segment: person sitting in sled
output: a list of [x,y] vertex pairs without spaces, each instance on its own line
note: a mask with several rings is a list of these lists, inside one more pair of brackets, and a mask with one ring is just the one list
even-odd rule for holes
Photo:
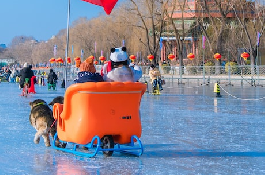
[[159,86],[159,90],[161,91],[163,90],[161,80],[161,75],[159,70],[152,64],[150,67],[149,74],[150,79],[152,84],[153,90],[154,91],[157,87],[157,83]]
[[[102,76],[98,73],[96,73],[96,69],[93,63],[93,59],[92,57],[88,57],[84,62],[80,64],[80,71],[77,76],[79,76],[73,81],[76,83],[93,82],[102,82],[103,80]],[[77,66],[79,66],[78,64]]]
[[129,65],[129,61],[128,56],[126,51],[126,47],[122,47],[118,48],[113,48],[111,49],[110,60],[105,64],[104,65],[101,71],[101,75],[103,76],[104,81],[113,82],[113,81],[118,82],[137,82],[142,76],[142,71],[140,67],[136,65],[133,64]]

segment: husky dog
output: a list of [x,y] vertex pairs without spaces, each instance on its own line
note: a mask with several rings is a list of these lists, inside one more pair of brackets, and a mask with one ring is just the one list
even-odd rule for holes
[[56,103],[58,103],[63,104],[64,101],[64,97],[62,96],[58,96],[54,98],[53,101],[51,101],[48,105],[52,106]]
[[[29,103],[30,107],[31,107],[31,111],[29,116],[29,120],[31,124],[36,130],[37,131],[35,135],[34,142],[34,143],[38,144],[41,136],[43,137],[45,144],[48,147],[52,145],[50,143],[49,132],[53,138],[56,132],[56,125],[55,120],[53,117],[53,113],[51,109],[49,107],[44,100],[40,99],[37,99],[32,102]],[[59,144],[59,141],[56,141],[56,144]]]
[[[48,105],[53,107],[54,104],[57,103],[63,104],[64,102],[64,97],[62,96],[58,96],[54,98]],[[58,141],[60,140],[56,140],[56,143],[55,141],[56,146],[63,148],[65,148],[67,144],[68,143],[62,143]],[[56,131],[57,133],[57,130]]]

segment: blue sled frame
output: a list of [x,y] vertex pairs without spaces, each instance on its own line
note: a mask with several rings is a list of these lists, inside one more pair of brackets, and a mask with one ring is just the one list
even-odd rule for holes
[[[95,136],[93,137],[91,142],[85,145],[78,144],[71,142],[67,142],[60,140],[59,140],[61,144],[66,146],[56,146],[55,142],[58,137],[57,133],[56,133],[53,140],[52,145],[56,150],[58,150],[69,153],[72,153],[79,156],[88,157],[95,157],[98,152],[102,151],[105,156],[111,156],[114,151],[126,154],[130,154],[136,156],[141,156],[143,153],[143,148],[142,144],[140,140],[136,135],[132,135],[131,138],[131,142],[127,144],[122,144],[114,143],[113,148],[110,147],[109,144],[105,145],[99,137],[100,136]],[[82,147],[84,148],[85,147],[87,149],[82,149]],[[136,142],[133,141],[136,140]]]

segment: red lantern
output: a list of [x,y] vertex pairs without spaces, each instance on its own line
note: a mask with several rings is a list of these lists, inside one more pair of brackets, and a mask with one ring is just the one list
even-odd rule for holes
[[214,56],[214,57],[216,60],[220,60],[221,59],[221,55],[218,53],[217,52]]
[[56,62],[60,64],[62,64],[64,62],[62,58],[60,57],[56,59]]
[[98,63],[98,61],[94,61],[94,64],[97,65]]
[[193,60],[195,57],[196,56],[192,53],[189,53],[187,56],[188,59]]
[[154,56],[150,54],[150,55],[147,56],[147,57],[151,62],[154,58]]
[[80,67],[81,62],[81,58],[79,57],[78,57],[74,58],[74,59],[76,67]]
[[100,56],[99,59],[102,63],[103,62],[107,59],[103,56]]
[[249,53],[245,52],[244,51],[241,55],[242,58],[244,58],[244,60],[248,60],[246,59],[250,56]]
[[134,62],[134,61],[136,58],[136,56],[134,55],[130,55],[130,57],[129,57],[132,62]]
[[64,61],[61,57],[60,62],[60,63],[64,63]]
[[55,58],[52,58],[48,61],[52,64],[56,61]]
[[172,61],[175,57],[175,55],[171,54],[169,54],[168,57],[168,59]]
[[71,58],[69,57],[67,57],[67,63],[70,64],[71,64]]

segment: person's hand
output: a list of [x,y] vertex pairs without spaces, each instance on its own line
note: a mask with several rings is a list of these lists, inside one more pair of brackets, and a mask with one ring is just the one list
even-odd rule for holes
[[136,65],[134,63],[129,63],[131,64],[128,66],[133,67]]

